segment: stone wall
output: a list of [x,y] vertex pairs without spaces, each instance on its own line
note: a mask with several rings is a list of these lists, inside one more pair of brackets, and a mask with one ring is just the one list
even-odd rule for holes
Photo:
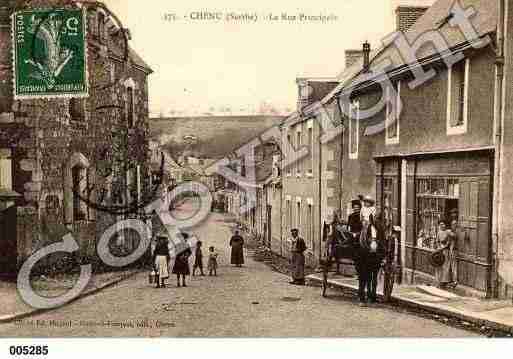
[[[118,179],[126,174],[119,171],[120,165],[112,159],[120,158],[126,163],[140,163],[142,190],[147,195],[149,179],[146,175],[149,166],[148,149],[149,128],[148,123],[148,90],[147,77],[151,72],[130,49],[128,63],[118,56],[122,36],[109,34],[103,42],[92,33],[88,34],[88,59],[90,98],[78,100],[81,115],[74,118],[70,99],[12,101],[12,64],[10,60],[10,26],[0,20],[0,148],[10,148],[13,154],[13,190],[23,195],[18,201],[17,238],[19,264],[38,249],[62,239],[63,234],[71,233],[80,246],[80,251],[74,256],[81,260],[96,256],[96,243],[106,229],[123,217],[115,217],[105,212],[97,211],[83,202],[84,219],[73,214],[74,206],[72,167],[78,164],[83,167],[87,176],[80,179],[84,182],[82,196],[86,193],[85,188],[110,188],[103,175],[110,167]],[[127,122],[128,86],[134,90],[134,123],[131,128]],[[49,1],[38,1],[37,5],[75,6],[73,1]],[[100,191],[91,190],[89,201],[100,203]],[[124,243],[131,249],[137,240],[127,233]],[[110,191],[101,204],[110,204],[113,199]],[[88,12],[89,21],[96,21],[97,12]],[[42,263],[48,265],[60,259],[56,256]],[[112,106],[107,110],[97,110],[105,106]]]

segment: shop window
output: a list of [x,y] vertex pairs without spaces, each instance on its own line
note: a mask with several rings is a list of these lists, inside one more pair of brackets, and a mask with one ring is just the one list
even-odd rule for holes
[[353,103],[350,109],[349,127],[349,159],[358,159],[359,135],[359,103]]
[[466,59],[455,64],[448,71],[448,84],[447,107],[447,134],[450,135],[466,133],[467,129],[468,115],[468,90],[469,82],[470,60]]
[[422,248],[434,250],[440,247],[438,235],[439,222],[443,220],[448,228],[448,224],[453,218],[455,210],[458,211],[460,188],[458,179],[450,178],[420,178],[416,180],[417,195],[417,245]]
[[398,144],[399,142],[400,123],[399,122],[401,104],[400,95],[401,88],[401,84],[402,83],[398,82],[393,85],[393,91],[388,86],[387,91],[386,121],[386,144]]

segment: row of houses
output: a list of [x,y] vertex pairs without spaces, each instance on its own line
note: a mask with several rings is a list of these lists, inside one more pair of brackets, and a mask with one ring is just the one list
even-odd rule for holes
[[[326,252],[326,244],[323,240],[323,224],[332,222],[336,216],[346,219],[351,210],[351,201],[361,195],[370,195],[376,199],[377,207],[402,229],[398,261],[402,268],[399,280],[406,283],[434,282],[434,270],[428,259],[435,248],[439,220],[457,218],[462,234],[458,241],[458,281],[462,287],[480,296],[493,297],[511,296],[513,281],[513,203],[509,180],[513,166],[510,154],[512,148],[511,91],[506,84],[511,83],[513,38],[505,29],[511,28],[513,17],[510,1],[461,0],[438,0],[430,7],[400,6],[397,10],[397,30],[404,41],[402,47],[395,42],[372,49],[366,42],[360,50],[347,50],[345,71],[332,78],[298,78],[298,109],[286,118],[280,126],[281,156],[274,159],[274,173],[262,183],[254,208],[238,215],[250,230],[262,237],[273,252],[288,257],[290,228],[298,228],[308,247],[306,254],[308,265],[315,267]],[[470,25],[464,32],[453,19],[461,19],[459,10],[466,11]],[[299,148],[307,148],[307,155],[298,160],[291,160]],[[415,57],[404,56],[404,43],[414,49]],[[419,71],[430,74],[428,80],[419,81]],[[449,62],[458,55],[458,61]]]

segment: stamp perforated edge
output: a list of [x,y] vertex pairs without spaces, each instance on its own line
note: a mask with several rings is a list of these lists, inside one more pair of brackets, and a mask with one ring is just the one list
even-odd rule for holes
[[83,20],[84,59],[84,67],[85,91],[73,93],[45,94],[34,94],[22,95],[17,93],[17,75],[16,71],[17,57],[17,51],[15,31],[16,31],[16,17],[18,14],[31,12],[55,10],[65,10],[64,8],[58,9],[53,9],[43,8],[18,11],[11,15],[11,33],[12,69],[13,73],[12,77],[13,87],[13,94],[14,100],[54,99],[89,98],[89,87],[88,40],[87,14],[86,9],[84,6],[76,10],[82,10]]

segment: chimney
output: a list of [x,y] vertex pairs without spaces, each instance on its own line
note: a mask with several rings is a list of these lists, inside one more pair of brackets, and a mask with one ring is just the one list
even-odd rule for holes
[[132,40],[132,36],[131,31],[129,28],[124,28],[123,30],[128,40]]
[[312,90],[307,79],[303,78],[297,78],[296,81],[298,88],[298,92],[297,111],[301,113],[303,108],[307,106],[310,102],[310,99]]
[[345,68],[348,68],[355,64],[359,59],[363,57],[363,51],[361,50],[346,50],[345,53]]
[[371,47],[367,40],[363,45],[363,70],[364,72],[368,72],[370,67],[370,55]]
[[396,30],[404,33],[409,30],[412,25],[416,23],[419,18],[429,9],[429,7],[411,6],[398,6],[395,11],[396,13]]
[[10,20],[10,16],[12,13],[14,9],[15,3],[11,0],[2,0],[2,5],[0,5],[0,26],[6,26],[10,25],[11,21]]

